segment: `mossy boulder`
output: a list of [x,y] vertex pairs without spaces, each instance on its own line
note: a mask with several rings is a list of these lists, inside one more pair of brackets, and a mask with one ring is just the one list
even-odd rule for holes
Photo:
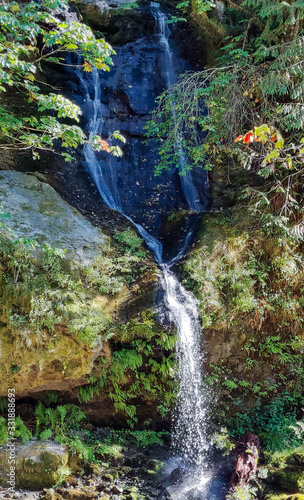
[[[262,445],[271,450],[282,448],[282,439],[294,439],[294,434],[289,426],[295,421],[296,415],[288,413],[291,406],[289,401],[285,410],[284,389],[287,385],[289,394],[295,394],[294,407],[297,403],[296,395],[302,384],[302,371],[295,372],[294,366],[302,367],[303,352],[300,344],[304,334],[302,286],[304,277],[303,268],[300,264],[302,255],[296,245],[286,244],[278,234],[267,234],[243,203],[239,201],[233,208],[221,213],[208,213],[204,216],[196,245],[192,248],[182,265],[181,274],[187,289],[193,292],[198,298],[204,332],[204,338],[209,380],[218,391],[218,412],[227,426],[227,419],[235,434],[242,434],[246,429],[256,427],[256,432],[261,433]],[[272,429],[262,410],[264,422],[258,419],[258,413],[254,414],[255,408],[268,405],[274,399],[283,419],[288,416],[288,421],[283,432],[275,421]],[[230,421],[237,412],[236,421]],[[300,338],[296,344],[294,338]]]
[[282,494],[275,493],[273,494],[268,494],[265,498],[265,500],[304,500],[304,495],[299,493],[293,494],[294,495]]
[[[71,472],[68,464],[69,454],[61,444],[52,442],[40,442],[31,442],[26,445],[17,445],[15,449],[15,469],[16,487],[34,490],[39,490],[61,482]],[[7,447],[0,447],[0,484],[6,487],[10,486],[9,480],[10,466],[10,455]]]
[[295,492],[301,490],[299,489],[304,489],[304,470],[300,468],[292,467],[287,467],[283,469],[275,472],[273,476],[274,482],[277,487],[284,491]]

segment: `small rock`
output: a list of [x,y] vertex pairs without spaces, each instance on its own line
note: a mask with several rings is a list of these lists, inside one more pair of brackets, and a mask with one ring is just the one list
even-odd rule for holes
[[122,487],[118,485],[114,485],[111,489],[111,492],[115,494],[122,494],[123,492],[124,491]]
[[42,498],[42,500],[60,500],[62,499],[61,495],[60,495],[53,490],[55,489],[50,489],[48,490],[47,490],[45,495]]

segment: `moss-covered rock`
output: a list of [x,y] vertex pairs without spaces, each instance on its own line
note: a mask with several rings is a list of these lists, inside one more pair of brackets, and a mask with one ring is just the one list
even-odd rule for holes
[[[194,292],[198,298],[204,332],[204,339],[208,362],[208,380],[218,391],[218,410],[224,422],[231,424],[233,433],[241,435],[248,428],[261,433],[262,442],[269,450],[279,449],[296,437],[291,427],[296,418],[296,411],[304,375],[302,350],[304,334],[304,323],[302,285],[304,277],[301,250],[291,242],[287,243],[279,234],[266,234],[245,206],[239,201],[233,208],[225,212],[205,215],[196,247],[192,250],[183,265],[183,276],[186,287]],[[264,411],[261,406],[273,404]],[[259,408],[253,417],[254,407]],[[278,415],[271,420],[273,414]],[[230,420],[234,414],[236,419]]]
[[[0,198],[3,212],[9,215],[1,229],[0,238],[0,333],[0,377],[2,381],[0,396],[6,396],[8,387],[15,387],[16,397],[36,397],[48,391],[72,392],[79,386],[86,386],[81,399],[86,402],[94,397],[100,399],[106,412],[114,411],[112,402],[104,403],[113,384],[108,380],[112,363],[118,363],[120,349],[127,354],[126,362],[134,352],[136,362],[132,369],[139,367],[138,361],[143,359],[139,351],[136,355],[137,346],[131,345],[128,351],[127,344],[160,334],[161,329],[152,318],[146,320],[138,313],[153,297],[151,287],[156,280],[156,266],[142,246],[142,241],[131,228],[114,234],[113,239],[105,235],[65,202],[60,197],[50,186],[33,176],[12,172],[3,171],[1,175]],[[122,384],[130,385],[132,378],[128,372],[132,367],[127,361],[118,378]],[[110,337],[115,337],[116,346],[109,343]],[[95,401],[94,412],[100,413],[100,409]],[[97,381],[99,385],[92,389],[92,382]],[[125,342],[124,348],[120,343],[123,337]],[[155,379],[155,385],[160,381]]]
[[9,476],[11,472],[10,466],[11,457],[7,447],[0,447],[0,461],[1,465],[0,472],[0,482],[2,486],[10,486],[10,479],[13,483],[15,478],[17,487],[33,490],[37,490],[45,488],[61,482],[70,472],[68,461],[69,455],[63,446],[58,443],[50,442],[31,442],[26,445],[17,445],[14,450],[15,462],[15,469],[11,469],[15,474],[14,478]]
[[40,244],[47,243],[53,247],[65,249],[65,259],[79,262],[84,265],[91,263],[109,242],[108,237],[98,228],[89,223],[81,214],[66,203],[62,199],[51,186],[41,181],[35,176],[12,171],[0,171],[0,201],[1,211],[7,214],[6,225],[12,229],[16,237],[34,240]]
[[304,472],[301,468],[291,467],[287,467],[283,469],[278,471],[273,474],[273,478],[275,485],[279,488],[284,491],[295,492],[304,489]]
[[283,494],[273,493],[275,494],[270,494],[266,495],[265,500],[304,500],[304,495],[299,493],[300,494],[287,495],[289,494]]

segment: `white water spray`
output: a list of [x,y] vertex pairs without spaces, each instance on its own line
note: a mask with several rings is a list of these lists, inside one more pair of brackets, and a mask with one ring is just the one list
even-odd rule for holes
[[[101,196],[108,207],[121,213],[133,224],[148,246],[155,253],[155,258],[163,272],[161,281],[165,294],[165,302],[170,314],[171,320],[175,323],[177,330],[176,356],[177,360],[177,376],[179,387],[174,418],[173,441],[176,450],[183,458],[187,466],[192,466],[192,472],[195,476],[191,480],[187,479],[179,488],[179,496],[175,495],[176,500],[187,500],[187,490],[195,488],[199,491],[206,479],[204,469],[205,456],[207,448],[205,433],[206,401],[204,395],[202,376],[201,331],[197,301],[191,294],[187,292],[171,269],[173,265],[184,254],[192,235],[190,231],[186,238],[183,247],[175,257],[167,264],[163,263],[163,251],[162,244],[141,225],[132,220],[130,216],[124,213],[116,181],[115,172],[111,172],[112,182],[107,182],[103,171],[103,167],[95,152],[87,142],[83,150],[88,167]],[[169,31],[165,14],[160,9],[160,5],[153,2],[150,7],[155,20],[155,29],[166,56],[162,70],[163,76],[168,88],[174,81],[173,57],[169,44]],[[93,70],[93,76],[94,98],[90,98],[88,81],[77,69],[79,78],[86,91],[86,104],[91,110],[91,119],[89,125],[90,140],[93,136],[101,133],[101,123],[102,107],[100,100],[100,92],[101,84],[97,70]],[[194,211],[202,211],[202,206],[190,174],[181,177],[182,187],[190,209]],[[180,157],[183,162],[183,153],[180,149]],[[111,169],[110,161],[105,167]]]
[[201,329],[199,319],[198,303],[195,299],[181,284],[175,275],[168,267],[164,265],[162,285],[166,293],[165,301],[170,313],[171,317],[177,328],[177,342],[176,346],[177,364],[177,376],[179,385],[173,435],[173,445],[184,457],[189,464],[197,466],[203,466],[205,461],[206,446],[205,428],[206,406],[204,396],[202,378]]

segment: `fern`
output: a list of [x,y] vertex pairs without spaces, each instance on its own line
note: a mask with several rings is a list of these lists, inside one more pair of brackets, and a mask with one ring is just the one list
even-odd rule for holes
[[8,401],[7,398],[3,397],[0,397],[0,412],[2,413],[7,412],[8,405]]
[[94,452],[91,447],[88,446],[82,442],[79,438],[80,437],[71,437],[69,441],[69,447],[73,452],[78,454],[83,460],[86,463],[91,463],[96,461]]
[[32,437],[32,435],[28,428],[25,425],[22,420],[20,416],[17,416],[15,420],[15,437],[20,438],[24,444],[28,443],[28,442]]
[[86,418],[84,413],[77,406],[72,404],[60,405],[55,408],[45,408],[40,400],[35,410],[36,422],[36,435],[38,436],[47,431],[58,437],[62,438],[68,435],[72,429],[78,429],[81,421]]
[[50,390],[51,391],[47,391],[47,395],[45,401],[46,406],[51,406],[49,405],[53,404],[57,403],[58,399],[58,393],[59,392]]
[[7,442],[8,440],[8,433],[7,422],[5,418],[4,417],[0,417],[0,446],[4,446]]
[[39,437],[40,439],[40,440],[44,441],[50,439],[53,435],[53,433],[51,429],[45,429],[45,430],[41,432]]
[[99,393],[99,388],[93,385],[89,385],[85,386],[82,386],[77,388],[78,399],[80,403],[84,402],[86,403],[92,399],[95,395]]

